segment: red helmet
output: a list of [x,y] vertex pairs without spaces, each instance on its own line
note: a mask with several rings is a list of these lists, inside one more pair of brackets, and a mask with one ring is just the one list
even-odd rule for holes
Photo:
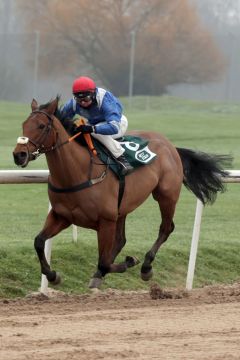
[[86,92],[95,92],[96,88],[96,84],[95,83],[91,78],[82,76],[74,80],[72,87],[72,91],[73,93]]

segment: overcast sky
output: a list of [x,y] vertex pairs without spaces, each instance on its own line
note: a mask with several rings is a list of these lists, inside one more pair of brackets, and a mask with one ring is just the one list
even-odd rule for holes
[[190,0],[191,2],[196,3],[202,14],[202,15],[207,17],[211,16],[216,18],[216,20],[220,20],[223,23],[233,26],[239,26],[240,24],[240,0]]

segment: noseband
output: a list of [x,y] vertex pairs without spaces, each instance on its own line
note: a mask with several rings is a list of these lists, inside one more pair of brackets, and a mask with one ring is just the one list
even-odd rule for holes
[[18,137],[17,142],[17,144],[21,144],[26,145],[30,143],[37,149],[30,154],[34,156],[34,158],[36,158],[42,154],[45,153],[49,152],[53,150],[58,147],[57,142],[57,140],[55,144],[48,148],[45,147],[44,143],[53,127],[53,116],[42,110],[34,110],[30,115],[37,113],[41,113],[48,117],[48,123],[43,132],[37,140],[35,141],[27,137]]

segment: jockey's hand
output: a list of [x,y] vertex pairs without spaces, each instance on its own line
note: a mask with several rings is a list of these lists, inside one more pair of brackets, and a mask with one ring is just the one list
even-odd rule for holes
[[76,132],[80,132],[84,134],[85,132],[85,134],[88,133],[93,133],[94,131],[94,127],[89,125],[81,125],[77,127],[75,131]]

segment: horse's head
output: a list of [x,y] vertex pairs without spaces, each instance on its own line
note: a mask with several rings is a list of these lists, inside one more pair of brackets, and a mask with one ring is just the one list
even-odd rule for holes
[[23,167],[27,166],[29,161],[34,160],[41,154],[49,151],[53,149],[56,144],[57,138],[57,132],[53,125],[55,111],[57,110],[59,97],[56,98],[56,99],[44,105],[39,106],[36,100],[33,98],[31,105],[32,111],[28,118],[24,122],[22,126],[23,130],[23,135],[17,139],[17,144],[14,150],[13,155],[16,165]]

